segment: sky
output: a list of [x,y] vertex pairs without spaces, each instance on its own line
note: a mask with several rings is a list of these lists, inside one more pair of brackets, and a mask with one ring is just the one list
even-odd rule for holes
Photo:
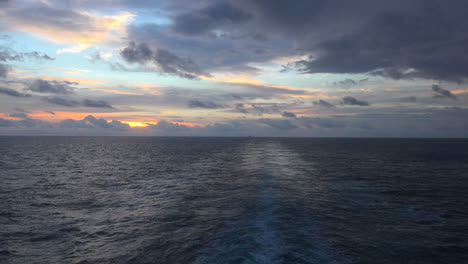
[[463,0],[357,0],[353,1],[335,0],[158,0],[0,0],[0,135],[118,135],[163,136],[282,136],[289,137],[468,137],[468,15],[468,4]]

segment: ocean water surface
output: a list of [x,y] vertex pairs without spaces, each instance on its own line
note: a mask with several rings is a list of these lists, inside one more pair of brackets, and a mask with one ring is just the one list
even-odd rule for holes
[[148,137],[0,137],[0,263],[195,263],[336,263],[425,263],[468,263],[468,140],[454,139],[291,139],[265,138],[170,138]]

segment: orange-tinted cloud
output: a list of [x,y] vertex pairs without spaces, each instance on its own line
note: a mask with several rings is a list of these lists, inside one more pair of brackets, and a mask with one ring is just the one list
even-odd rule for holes
[[[54,111],[54,115],[49,112],[41,111],[34,111],[28,114],[30,118],[49,121],[54,122],[58,122],[66,119],[83,120],[86,116],[91,115],[97,118],[102,118],[106,120],[106,121],[117,120],[128,125],[133,128],[144,127],[148,127],[149,124],[156,125],[159,121],[160,118],[156,116],[149,116],[127,115],[122,115],[122,113],[100,113],[78,112],[72,112]],[[206,126],[200,123],[191,122],[167,121],[175,124],[184,125],[190,127],[203,127]],[[10,117],[8,113],[0,113],[0,118],[12,120],[20,120],[21,118]]]
[[129,12],[124,12],[111,16],[101,15],[93,13],[58,8],[46,2],[43,2],[32,5],[23,7],[0,10],[0,15],[5,23],[9,28],[29,33],[59,44],[70,44],[70,47],[59,50],[59,52],[79,52],[95,44],[104,42],[110,40],[118,40],[124,33],[124,26],[136,16]]
[[131,127],[133,128],[144,127],[148,127],[150,123],[151,124],[155,124],[154,125],[158,123],[156,122],[150,122],[134,121],[120,121],[123,123],[127,124]]
[[452,90],[452,93],[455,94],[459,94],[468,93],[468,88],[464,88],[460,89]]

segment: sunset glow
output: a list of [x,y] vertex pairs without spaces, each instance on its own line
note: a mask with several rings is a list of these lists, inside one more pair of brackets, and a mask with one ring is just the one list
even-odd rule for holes
[[[422,0],[414,4],[392,3],[389,11],[370,1],[369,12],[358,13],[351,5],[329,3],[264,1],[185,1],[112,1],[0,0],[0,108],[0,134],[95,134],[123,135],[278,136],[296,137],[323,136],[376,137],[388,136],[397,137],[463,137],[467,134],[468,92],[465,83],[468,60],[462,51],[466,47],[460,26],[465,18],[446,14],[447,9],[434,8],[441,14],[429,14]],[[421,29],[415,25],[433,25],[446,25],[446,30]],[[308,9],[318,11],[307,15]],[[400,24],[392,19],[401,17]],[[421,38],[416,32],[424,32]]]

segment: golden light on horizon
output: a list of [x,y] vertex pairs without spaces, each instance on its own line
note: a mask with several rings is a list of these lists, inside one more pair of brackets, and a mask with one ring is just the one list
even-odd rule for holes
[[[147,127],[151,124],[152,125],[156,125],[159,123],[155,121],[150,122],[142,121],[120,121],[123,123],[127,124],[132,128],[142,128]],[[199,123],[187,122],[169,122],[173,124],[183,125],[189,127],[204,127],[204,125]]]
[[154,125],[158,123],[156,122],[147,122],[131,121],[120,121],[123,123],[127,124],[131,127],[133,128],[144,127],[148,127],[150,123]]

